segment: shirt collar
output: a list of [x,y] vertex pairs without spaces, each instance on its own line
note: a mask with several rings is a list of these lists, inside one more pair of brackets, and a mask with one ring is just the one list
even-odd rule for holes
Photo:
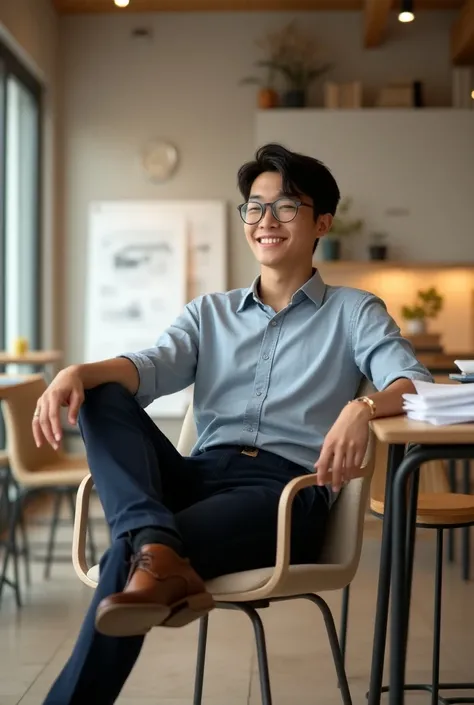
[[[323,301],[326,289],[325,285],[318,270],[314,268],[312,277],[298,290],[293,295],[291,301],[294,304],[299,303],[305,295],[309,299],[317,306],[320,307]],[[260,276],[257,276],[250,287],[242,292],[242,299],[236,312],[240,312],[246,309],[250,304],[262,304],[258,294],[258,287],[260,280]]]

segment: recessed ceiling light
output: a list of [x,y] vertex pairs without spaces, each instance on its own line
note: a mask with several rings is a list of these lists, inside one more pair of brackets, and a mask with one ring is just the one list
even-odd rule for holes
[[401,0],[401,7],[400,12],[398,16],[399,21],[403,23],[408,23],[414,21],[415,17],[413,10],[413,0]]
[[130,0],[114,0],[116,6],[122,8],[129,6]]

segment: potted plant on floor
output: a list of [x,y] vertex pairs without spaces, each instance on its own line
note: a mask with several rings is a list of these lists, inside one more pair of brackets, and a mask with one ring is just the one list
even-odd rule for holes
[[369,259],[375,261],[381,261],[387,259],[387,246],[385,243],[388,234],[381,232],[375,232],[370,235],[369,254]]
[[324,260],[339,260],[341,256],[341,238],[362,230],[364,220],[351,218],[349,215],[353,201],[351,197],[347,197],[340,202],[335,215],[330,231],[322,240],[322,254]]
[[418,290],[415,302],[412,306],[403,306],[401,312],[402,316],[406,323],[406,328],[408,333],[413,336],[426,334],[427,330],[427,319],[435,319],[442,309],[444,300],[443,296],[439,293],[435,287],[431,287],[426,290]]
[[278,32],[268,35],[260,44],[269,48],[270,58],[259,62],[260,66],[271,69],[281,74],[286,83],[286,90],[283,97],[283,106],[288,107],[302,107],[306,105],[308,89],[312,83],[330,70],[333,66],[327,63],[321,64],[317,61],[318,48],[317,43],[312,36],[298,29],[294,21]]

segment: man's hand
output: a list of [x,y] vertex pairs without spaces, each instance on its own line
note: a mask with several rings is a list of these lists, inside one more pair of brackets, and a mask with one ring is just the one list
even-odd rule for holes
[[57,451],[62,437],[62,430],[60,418],[60,407],[69,407],[68,420],[72,426],[76,423],[80,407],[84,399],[84,386],[77,367],[68,367],[60,372],[38,400],[35,413],[32,420],[32,431],[37,447],[41,446],[45,440]]
[[315,465],[319,485],[331,484],[334,491],[339,491],[343,484],[360,475],[360,471],[367,447],[369,435],[369,428],[370,410],[364,403],[356,402],[345,407],[326,436],[319,459]]

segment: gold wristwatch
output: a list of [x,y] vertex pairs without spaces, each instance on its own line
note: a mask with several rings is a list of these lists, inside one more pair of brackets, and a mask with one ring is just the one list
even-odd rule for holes
[[373,419],[376,414],[376,405],[374,401],[370,398],[366,396],[362,396],[354,399],[348,402],[348,404],[355,403],[353,402],[358,402],[366,404],[369,408],[370,409],[371,417]]

